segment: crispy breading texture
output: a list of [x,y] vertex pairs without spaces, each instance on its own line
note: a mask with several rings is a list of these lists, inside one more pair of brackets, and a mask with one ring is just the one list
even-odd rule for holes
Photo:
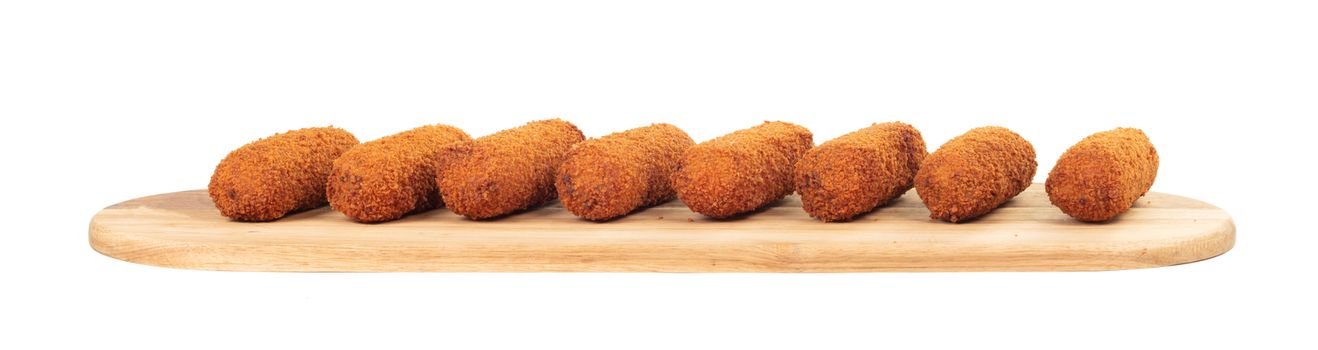
[[924,161],[915,178],[917,192],[931,213],[931,218],[957,223],[976,218],[993,210],[1029,187],[1037,168],[1035,151],[1029,142],[1009,129],[993,126],[973,129],[945,143]]
[[812,134],[807,128],[784,122],[766,122],[758,126],[733,132],[691,147],[685,153],[679,169],[672,178],[672,184],[681,200],[693,211],[715,218],[726,218],[753,211],[791,194],[793,190],[793,172],[795,164],[805,152],[813,146]]
[[670,124],[654,124],[584,141],[573,146],[557,173],[556,186],[560,202],[573,214],[586,219],[600,221],[623,216],[639,208],[651,206],[672,200],[675,196],[670,180],[678,165],[684,152],[695,143],[684,131]]
[[574,124],[558,119],[531,122],[520,127],[505,130],[467,142],[459,142],[441,155],[437,181],[444,203],[454,212],[472,219],[488,219],[539,206],[556,197],[554,186],[556,172],[572,145],[583,140],[584,136]]
[[1081,221],[1096,222],[1109,220],[1130,209],[1138,199],[1147,193],[1155,180],[1159,163],[1158,154],[1148,138],[1141,130],[1132,128],[1118,128],[1088,136],[1068,149],[1059,159],[1047,178],[1045,186],[1051,202],[1067,214]]
[[436,185],[435,161],[448,146],[457,142],[472,140],[465,132],[452,126],[436,124],[416,128],[388,136],[353,147],[335,161],[326,189],[328,200],[332,208],[359,222],[379,222],[397,219],[407,214],[432,209],[442,204]]
[[889,122],[866,127],[831,140],[809,150],[796,165],[795,174],[796,191],[800,194],[803,208],[809,215],[826,222],[850,220],[857,216],[868,212],[902,195],[913,187],[914,177],[928,153],[920,132],[910,125],[899,122]]
[[331,170],[333,161],[350,148],[358,144],[358,140],[347,131],[332,126],[300,129],[278,134],[249,143],[229,153],[217,166],[211,178],[208,188],[209,195],[222,215],[238,221],[272,221],[293,212],[324,206],[327,202],[325,195],[326,179]]

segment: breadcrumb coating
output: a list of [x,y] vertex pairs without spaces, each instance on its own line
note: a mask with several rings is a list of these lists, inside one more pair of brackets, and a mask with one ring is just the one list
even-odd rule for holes
[[931,218],[957,223],[976,218],[993,210],[1029,187],[1037,168],[1035,151],[1029,142],[1009,129],[993,126],[973,129],[947,142],[926,158],[916,176],[915,185],[917,192],[931,213]]
[[715,218],[726,218],[753,211],[791,194],[793,190],[793,172],[795,164],[813,144],[811,132],[806,128],[786,122],[766,122],[758,126],[741,130],[695,145],[686,151],[679,168],[672,178],[672,184],[681,200],[693,211]]
[[831,140],[809,150],[796,165],[795,174],[796,191],[800,194],[804,210],[811,216],[826,222],[850,220],[857,216],[868,212],[902,195],[913,187],[914,177],[928,153],[920,132],[910,125],[899,122],[889,122],[866,127]]
[[437,181],[444,203],[454,212],[472,219],[489,219],[538,206],[557,197],[554,185],[557,170],[572,145],[583,140],[584,136],[574,124],[558,119],[531,122],[520,127],[505,130],[467,142],[459,142],[441,155]]
[[419,127],[355,146],[334,161],[326,190],[329,203],[332,208],[359,222],[379,222],[397,219],[407,214],[432,209],[442,204],[436,185],[435,161],[446,147],[457,142],[472,140],[464,131],[451,126],[438,124]]
[[1059,159],[1047,178],[1045,186],[1051,202],[1067,214],[1081,221],[1096,222],[1109,220],[1130,209],[1138,199],[1147,193],[1155,180],[1159,163],[1158,154],[1148,138],[1141,130],[1132,128],[1118,128],[1088,136],[1068,149]]
[[560,202],[573,214],[586,219],[600,221],[623,216],[639,208],[651,206],[672,200],[675,196],[670,180],[684,152],[695,143],[684,131],[670,124],[654,124],[584,141],[573,146],[562,165],[558,168],[556,187]]
[[327,202],[325,195],[326,180],[331,170],[333,161],[349,149],[358,144],[358,140],[347,131],[332,126],[300,129],[278,134],[249,143],[229,153],[217,166],[211,178],[208,188],[209,195],[222,215],[238,221],[272,221],[293,212],[324,206]]

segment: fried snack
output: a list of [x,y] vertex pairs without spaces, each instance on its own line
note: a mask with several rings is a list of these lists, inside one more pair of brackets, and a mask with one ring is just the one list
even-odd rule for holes
[[1068,149],[1059,159],[1046,180],[1045,187],[1051,202],[1067,214],[1081,221],[1096,222],[1108,220],[1126,211],[1151,188],[1157,173],[1159,158],[1155,149],[1147,137],[1141,130],[1132,128],[1117,128],[1088,136]]
[[563,163],[558,169],[556,187],[560,202],[573,214],[586,219],[600,221],[623,216],[639,208],[651,206],[672,200],[675,196],[670,180],[684,152],[695,143],[684,131],[670,124],[654,124],[580,142],[572,147]]
[[457,143],[441,155],[437,181],[443,201],[454,212],[472,219],[492,218],[538,206],[556,197],[554,186],[556,171],[563,161],[570,147],[584,139],[583,134],[571,123],[557,119],[530,122],[523,126],[502,131],[470,141]]
[[925,159],[915,178],[915,186],[919,195],[931,213],[930,217],[955,223],[972,219],[991,211],[1029,187],[1037,168],[1036,156],[1032,145],[1019,135],[1005,128],[991,126],[973,129],[947,142]]
[[222,215],[238,221],[268,221],[277,219],[289,213],[323,206],[327,203],[325,195],[326,180],[335,159],[359,142],[347,131],[332,126],[300,129],[278,134],[249,143],[231,152],[217,165],[208,187],[209,195]]
[[433,209],[443,203],[436,189],[436,160],[446,147],[457,142],[472,140],[464,131],[451,126],[438,124],[416,128],[355,146],[334,161],[326,192],[331,207],[358,222],[379,222],[397,219],[407,214]]
[[928,152],[919,131],[906,123],[890,122],[870,126],[833,139],[809,150],[795,166],[795,190],[800,194],[803,208],[809,215],[824,221],[846,221],[870,211],[902,195],[912,188],[915,175]]
[[726,218],[756,210],[782,198],[793,191],[793,172],[795,163],[813,144],[811,132],[806,128],[786,122],[766,122],[758,126],[737,131],[696,145],[687,150],[678,170],[673,176],[672,183],[679,197],[691,210],[715,218]]

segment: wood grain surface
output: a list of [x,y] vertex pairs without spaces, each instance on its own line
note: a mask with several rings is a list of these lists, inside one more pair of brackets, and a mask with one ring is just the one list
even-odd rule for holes
[[1040,183],[981,219],[955,225],[932,220],[913,190],[889,205],[849,223],[823,223],[806,216],[794,195],[760,212],[729,220],[706,219],[675,201],[605,223],[582,221],[555,204],[489,221],[469,221],[442,208],[382,224],[359,224],[328,208],[314,209],[268,223],[233,222],[219,215],[204,190],[196,190],[144,197],[110,206],[92,217],[89,230],[91,247],[102,254],[122,260],[149,265],[191,269],[245,271],[563,271],[769,272],[958,271],[1068,271],[1132,269],[1182,264],[1214,257],[1231,249],[1236,234],[1229,214],[1207,203],[1175,195],[1150,192],[1128,212],[1108,223],[1090,224],[1071,219],[1049,203]]

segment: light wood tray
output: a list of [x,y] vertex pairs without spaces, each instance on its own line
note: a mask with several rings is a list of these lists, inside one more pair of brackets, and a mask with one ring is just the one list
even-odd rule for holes
[[1040,183],[979,220],[958,224],[933,221],[914,191],[870,214],[847,223],[824,223],[806,216],[797,197],[790,197],[765,210],[729,221],[705,218],[675,201],[602,224],[577,219],[557,203],[491,221],[470,221],[442,208],[382,224],[359,224],[327,208],[306,211],[269,223],[237,223],[220,216],[204,190],[196,190],[144,197],[109,206],[91,218],[90,245],[104,255],[135,263],[189,269],[248,271],[581,271],[760,272],[935,271],[1067,271],[1145,268],[1194,262],[1220,255],[1234,246],[1235,227],[1227,212],[1198,200],[1161,193],[1148,193],[1128,212],[1108,223],[1092,224],[1074,221],[1049,203]]

